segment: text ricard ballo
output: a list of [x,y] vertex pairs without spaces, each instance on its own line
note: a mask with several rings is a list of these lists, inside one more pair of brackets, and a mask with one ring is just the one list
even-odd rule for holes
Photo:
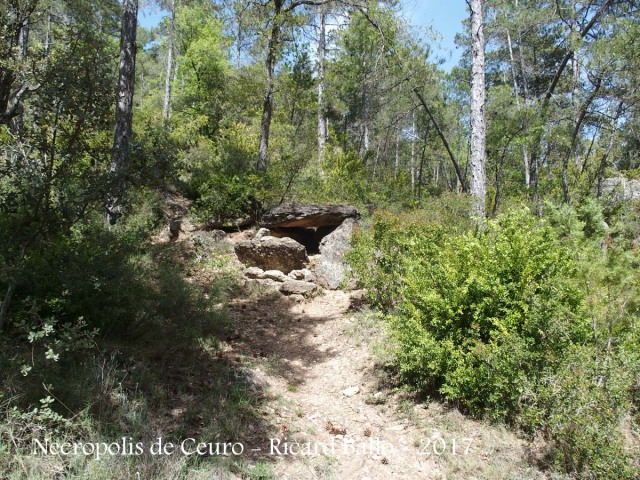
[[[245,445],[240,442],[201,442],[194,438],[187,438],[178,443],[169,442],[160,437],[151,443],[136,441],[131,437],[123,437],[119,440],[111,443],[103,442],[53,442],[48,439],[43,440],[33,439],[31,453],[35,455],[88,456],[99,458],[109,456],[140,456],[146,453],[151,455],[216,456],[242,456],[246,451]],[[270,439],[268,449],[250,448],[251,452],[260,452],[275,456],[313,456],[321,454],[375,454],[380,452],[380,444],[378,439],[371,438],[367,442],[357,445],[352,442],[305,442],[289,441],[281,439]]]

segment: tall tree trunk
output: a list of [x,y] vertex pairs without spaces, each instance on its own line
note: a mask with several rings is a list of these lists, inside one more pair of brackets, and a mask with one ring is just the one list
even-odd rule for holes
[[486,140],[485,115],[485,62],[483,24],[483,0],[471,0],[469,4],[471,12],[472,62],[471,97],[471,151],[470,158],[471,178],[470,193],[473,199],[472,208],[472,214],[481,224],[484,220],[485,214],[486,192],[486,179],[485,168],[486,152],[485,148]]
[[368,152],[370,147],[369,126],[369,103],[367,87],[366,83],[368,79],[364,78],[361,84],[361,92],[360,90],[362,105],[363,105],[362,112],[362,120],[361,131],[362,133],[360,143],[360,156],[366,159],[366,156]]
[[501,155],[500,161],[496,162],[495,173],[495,182],[496,188],[494,201],[491,215],[494,217],[496,216],[501,204],[502,197],[503,175],[504,160],[506,153],[506,148]]
[[[18,47],[17,60],[21,63],[27,60],[30,26],[29,17],[24,19],[21,25],[18,37]],[[12,127],[12,131],[16,136],[20,137],[24,126],[24,109],[22,103],[18,102],[16,105],[16,115]]]
[[564,199],[565,203],[569,204],[571,200],[568,181],[568,166],[571,155],[576,150],[578,138],[583,122],[589,107],[595,98],[601,86],[602,79],[600,77],[596,79],[593,91],[584,103],[579,109],[572,134],[570,146],[566,153],[562,166],[562,184]]
[[325,82],[325,76],[324,72],[325,64],[326,32],[326,12],[324,6],[320,6],[319,15],[318,59],[318,70],[317,103],[317,136],[318,158],[318,163],[321,169],[325,156],[327,132],[326,109],[324,96]]
[[48,13],[47,22],[47,28],[45,36],[44,48],[46,53],[48,54],[50,48],[51,42],[51,19],[52,15]]
[[[521,109],[520,94],[517,81],[517,77],[515,65],[515,60],[512,45],[511,36],[508,28],[506,31],[508,48],[510,59],[510,67],[512,75],[512,79],[514,88],[514,94],[516,102],[516,106],[519,111]],[[522,145],[523,159],[523,165],[525,180],[525,185],[528,189],[530,184],[529,165],[529,160],[528,149],[526,145]],[[523,76],[524,78],[524,71]]]
[[416,128],[415,109],[412,113],[412,133],[411,148],[410,167],[411,185],[411,189],[412,195],[415,191],[415,146],[416,132]]
[[460,165],[452,151],[444,133],[441,129],[431,110],[417,87],[413,89],[413,90],[428,115],[445,147],[446,150],[452,162],[458,180],[462,188],[463,192],[467,192],[467,185]]
[[373,163],[372,176],[372,180],[375,180],[376,172],[378,164],[379,156],[380,156],[381,142],[378,142],[376,149],[376,153],[374,157]]
[[162,116],[163,120],[163,124],[166,124],[169,118],[170,112],[171,86],[171,79],[173,67],[174,44],[175,28],[175,0],[171,0],[170,9],[169,41],[167,57],[165,85],[163,108],[163,112]]
[[[527,106],[529,102],[529,91],[527,75],[527,71],[522,44],[521,33],[522,32],[518,31],[518,52],[522,82],[522,91],[524,103]],[[525,183],[527,188],[531,189],[531,165],[532,163],[529,154],[529,144],[523,144],[523,153],[525,168]],[[518,6],[518,0],[514,2],[517,8]]]
[[608,158],[613,148],[618,127],[618,122],[621,115],[622,115],[624,102],[622,100],[618,105],[616,112],[612,121],[611,131],[608,145],[602,157],[598,168],[597,177],[597,198],[601,197],[603,193],[604,174],[607,164]]
[[[573,51],[572,62],[573,75],[572,102],[575,113],[575,125],[581,123],[580,117],[581,113],[580,108],[580,96],[581,92],[580,75],[580,53],[574,44],[578,26],[577,19],[576,0],[571,0],[571,39]],[[573,149],[574,161],[575,165],[580,165],[580,151],[577,147]]]
[[130,153],[130,142],[132,134],[133,102],[135,75],[136,43],[138,0],[124,0],[121,33],[119,74],[115,116],[116,122],[111,164],[109,171],[109,191],[106,201],[107,221],[108,225],[114,225],[123,213],[124,198],[126,191],[126,175]]
[[425,142],[422,149],[419,167],[418,178],[418,193],[417,191],[418,198],[418,202],[421,202],[422,198],[423,175],[423,170],[425,159],[425,155],[427,144],[426,142]]
[[270,126],[272,118],[273,104],[274,72],[276,60],[276,50],[279,43],[280,29],[280,15],[283,3],[283,0],[274,0],[274,13],[272,26],[268,41],[267,54],[265,62],[265,66],[267,77],[267,83],[263,103],[263,111],[261,119],[260,136],[257,166],[257,170],[261,172],[266,172],[268,163],[268,149],[270,130]]
[[235,43],[236,66],[240,68],[242,61],[242,53],[243,31],[242,18],[243,14],[242,3],[235,2],[233,10],[237,23],[237,29]]
[[518,31],[518,52],[520,65],[520,69],[522,78],[523,96],[526,105],[527,101],[528,103],[529,97],[529,92],[527,75],[527,71],[522,44],[521,35]]
[[396,133],[395,150],[394,172],[394,181],[396,181],[398,176],[399,166],[399,133]]
[[368,116],[366,113],[366,109],[365,111],[365,115],[363,129],[363,149],[362,156],[366,156],[366,155],[370,148],[370,136],[369,129]]
[[20,28],[18,40],[18,53],[17,57],[18,61],[24,61],[27,55],[28,46],[29,30],[30,30],[29,23],[29,19],[28,17],[24,19]]

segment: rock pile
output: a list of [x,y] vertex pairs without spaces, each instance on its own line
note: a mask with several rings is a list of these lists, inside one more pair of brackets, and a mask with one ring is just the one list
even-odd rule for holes
[[[274,209],[263,217],[262,227],[251,239],[239,241],[234,247],[239,260],[248,267],[245,271],[245,277],[253,281],[271,286],[286,295],[301,295],[308,296],[316,292],[319,285],[332,290],[342,287],[349,278],[344,256],[350,247],[350,243],[353,232],[358,225],[359,211],[352,206],[334,205],[284,204]],[[320,253],[310,262],[308,254],[309,250]]]
[[308,269],[295,270],[286,275],[281,271],[277,270],[269,270],[265,271],[257,267],[248,267],[244,272],[245,277],[251,280],[257,281],[257,283],[269,286],[279,291],[285,295],[300,295],[307,296],[317,292],[318,286],[315,282],[315,275]]

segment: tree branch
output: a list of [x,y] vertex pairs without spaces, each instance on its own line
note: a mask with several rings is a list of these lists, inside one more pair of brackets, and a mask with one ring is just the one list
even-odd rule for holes
[[427,103],[418,88],[414,86],[413,90],[432,122],[445,147],[452,162],[458,179],[462,187],[463,192],[467,192],[468,190],[466,182],[460,166],[453,153],[445,136]]

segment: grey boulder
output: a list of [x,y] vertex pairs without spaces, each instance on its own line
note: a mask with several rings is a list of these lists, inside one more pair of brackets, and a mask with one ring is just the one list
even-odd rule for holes
[[303,280],[309,282],[316,282],[316,276],[310,269],[304,268],[305,269],[291,271],[288,275],[291,279],[298,280]]
[[325,288],[337,290],[346,279],[350,269],[345,262],[345,255],[351,247],[351,240],[354,230],[359,224],[358,220],[352,218],[348,218],[336,229],[331,233],[322,239],[319,247],[320,253],[319,260],[315,268],[318,283]]
[[287,237],[281,238],[277,238],[270,236],[261,236],[263,237],[242,241],[235,245],[235,251],[240,261],[246,265],[258,267],[264,270],[278,270],[286,274],[293,270],[302,269],[308,260],[305,247],[297,242]]
[[278,270],[268,270],[263,272],[256,277],[259,279],[268,279],[280,282],[284,282],[290,278],[282,272]]
[[282,294],[289,295],[309,295],[313,293],[318,289],[317,285],[313,283],[300,280],[286,280],[279,289]]

